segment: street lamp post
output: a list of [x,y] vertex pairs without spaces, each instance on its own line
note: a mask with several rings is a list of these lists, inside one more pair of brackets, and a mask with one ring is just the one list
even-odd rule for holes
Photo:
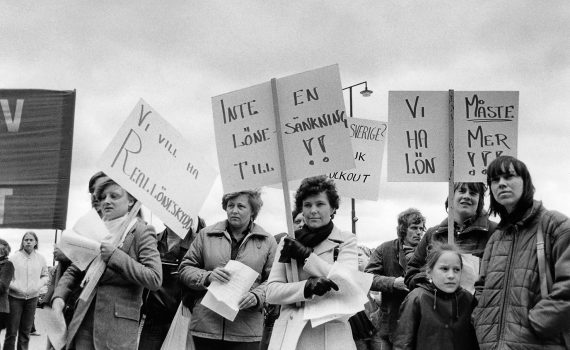
[[[353,115],[353,104],[352,89],[357,86],[364,84],[365,86],[364,90],[360,91],[360,94],[364,97],[368,97],[374,92],[368,89],[367,85],[367,81],[365,81],[343,88],[342,90],[349,90],[349,115],[352,119]],[[355,202],[355,198],[351,198],[351,210],[352,232],[356,235],[356,223],[358,219],[356,216]]]

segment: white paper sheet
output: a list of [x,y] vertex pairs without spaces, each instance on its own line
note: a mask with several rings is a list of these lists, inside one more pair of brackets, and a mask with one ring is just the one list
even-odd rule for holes
[[84,271],[95,257],[100,254],[100,243],[92,239],[78,234],[72,230],[64,230],[61,239],[57,245],[61,250],[71,261],[71,262]]
[[475,289],[474,285],[479,277],[480,259],[472,254],[462,254],[463,267],[460,282],[461,287],[468,291],[474,295]]
[[49,340],[53,347],[57,350],[64,348],[66,344],[66,334],[67,330],[63,314],[54,312],[49,306],[45,306],[43,315],[42,320],[44,320],[42,326],[46,329]]
[[240,309],[235,309],[231,307],[224,302],[219,300],[209,291],[208,291],[202,300],[201,304],[220,315],[230,321],[234,321],[236,316]]
[[[230,273],[230,281],[226,283],[221,283],[217,281],[213,281],[208,288],[208,292],[202,301],[203,305],[209,308],[232,321],[235,316],[231,319],[224,315],[232,315],[229,311],[225,310],[226,307],[232,310],[237,314],[239,310],[239,302],[242,296],[248,292],[256,279],[258,275],[258,273],[245,264],[231,259],[224,268]],[[205,305],[205,300],[210,304]],[[209,293],[211,295],[206,300]],[[218,305],[220,303],[225,305]]]
[[311,325],[315,327],[326,322],[343,317],[347,318],[360,311],[364,310],[364,304],[368,301],[367,294],[372,283],[373,276],[372,274],[351,270],[338,263],[335,262],[327,277],[335,282],[340,287],[338,291],[331,290],[323,296],[306,301],[303,316],[305,320],[311,320]]
[[89,238],[98,242],[100,242],[109,234],[107,229],[104,223],[94,209],[92,209],[84,215],[77,221],[73,227],[73,231],[82,236]]

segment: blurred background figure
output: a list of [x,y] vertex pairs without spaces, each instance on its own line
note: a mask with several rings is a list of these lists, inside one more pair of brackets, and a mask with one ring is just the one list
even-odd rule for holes
[[205,222],[202,218],[198,217],[198,224],[195,232],[191,228],[183,239],[168,227],[158,234],[158,249],[161,259],[163,280],[160,288],[155,291],[145,290],[143,294],[143,306],[142,310],[144,317],[143,326],[139,341],[139,350],[159,350],[165,339],[182,298],[182,290],[178,276],[178,269],[182,259],[188,250],[192,242],[200,230],[206,226]]
[[0,238],[0,332],[5,328],[5,325],[9,317],[10,309],[8,293],[9,291],[9,287],[14,275],[14,267],[11,261],[7,259],[11,250],[10,246],[8,242]]
[[14,350],[16,343],[16,336],[18,349],[28,349],[30,333],[34,322],[35,314],[40,290],[48,281],[48,271],[46,262],[44,257],[37,253],[38,245],[38,238],[34,231],[28,231],[23,236],[20,249],[15,253],[11,260],[14,267],[14,277],[9,288],[9,298],[10,316],[7,325],[4,346],[4,350]]

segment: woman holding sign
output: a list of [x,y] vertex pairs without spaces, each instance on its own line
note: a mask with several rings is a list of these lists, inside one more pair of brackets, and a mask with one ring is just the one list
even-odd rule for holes
[[233,276],[223,267],[231,260],[236,260],[248,266],[257,272],[258,276],[248,292],[241,296],[238,313],[234,320],[230,321],[202,305],[196,299],[189,327],[197,350],[258,349],[263,329],[263,317],[261,312],[265,299],[265,292],[267,281],[277,246],[275,238],[254,222],[263,204],[259,190],[245,190],[226,194],[222,197],[222,208],[226,211],[227,219],[201,230],[184,257],[179,269],[181,282],[199,295],[198,299],[204,295],[211,282],[228,283]]
[[[308,321],[303,319],[304,308],[296,305],[311,299],[326,298],[326,293],[332,290],[338,290],[338,286],[327,277],[335,261],[344,265],[351,270],[358,271],[357,237],[349,232],[342,231],[332,223],[336,211],[339,207],[339,197],[334,182],[326,176],[317,176],[303,180],[295,196],[296,210],[303,213],[305,226],[295,231],[295,238],[287,237],[281,241],[279,258],[274,262],[269,279],[266,299],[269,303],[282,305],[280,316],[275,323],[269,349],[356,349],[351,328],[346,320],[336,319],[314,327]],[[298,283],[287,278],[288,264],[292,259],[296,259],[299,278]]]
[[[466,277],[469,273],[471,283],[467,289],[473,292],[473,284],[477,277],[477,271],[487,242],[497,226],[495,222],[489,220],[489,216],[484,209],[484,199],[486,188],[485,183],[476,183],[456,182],[454,188],[452,211],[454,223],[454,242],[464,254],[468,254],[471,262],[476,266],[472,268],[464,266],[463,273]],[[405,283],[411,290],[422,284],[429,284],[424,267],[433,248],[439,244],[444,244],[448,242],[448,219],[446,218],[438,225],[431,227],[421,239],[411,259],[408,263],[405,278]],[[448,201],[446,200],[444,208],[448,209]]]
[[[478,305],[473,314],[474,324],[481,349],[563,349],[569,347],[570,343],[564,343],[563,334],[570,335],[569,321],[570,315],[570,220],[563,214],[545,209],[539,201],[534,200],[534,187],[526,165],[518,159],[502,155],[489,164],[487,171],[487,182],[491,189],[491,198],[490,211],[499,215],[501,219],[499,226],[488,242],[482,261],[481,276],[477,284]],[[543,236],[543,256],[538,256],[537,238]],[[541,277],[545,278],[545,295],[541,295]],[[545,269],[544,273],[538,269],[540,262],[544,262]],[[546,281],[546,276],[550,277],[550,284]]]
[[[67,340],[67,348],[86,349],[136,349],[143,288],[156,291],[161,285],[162,275],[160,256],[157,247],[156,234],[153,227],[148,225],[134,213],[130,213],[136,201],[130,194],[108,177],[94,190],[101,209],[102,217],[109,234],[101,242],[101,258],[106,267],[94,290],[86,300],[79,299],[68,329]],[[92,279],[97,280],[93,268],[96,264],[92,263],[85,274],[77,266],[72,265],[66,270],[55,289],[51,304],[55,313],[61,313],[67,299],[78,286],[87,284]]]

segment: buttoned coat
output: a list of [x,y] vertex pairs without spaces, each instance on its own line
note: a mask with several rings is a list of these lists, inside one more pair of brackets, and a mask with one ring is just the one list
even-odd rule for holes
[[[107,263],[107,267],[90,298],[86,301],[79,299],[72,319],[69,325],[66,349],[72,348],[73,340],[92,303],[94,316],[93,323],[93,336],[95,349],[136,349],[143,288],[156,291],[162,283],[162,273],[160,257],[157,247],[156,234],[153,227],[145,224],[140,218],[128,232],[121,247],[115,250]],[[85,273],[80,271],[77,266],[71,265],[61,278],[55,290],[52,300],[59,297],[65,301],[74,289],[78,287]]]
[[403,277],[407,266],[407,262],[402,245],[404,244],[399,238],[392,241],[385,242],[374,250],[366,267],[365,272],[374,274],[371,290],[382,292],[382,299],[379,313],[378,332],[381,337],[388,338],[393,342],[393,334],[396,328],[400,306],[408,292],[393,287],[396,277]]
[[[267,281],[277,246],[276,240],[259,225],[252,223],[249,232],[243,239],[239,247],[235,260],[247,265],[259,274],[249,291],[256,296],[258,303],[255,307],[240,310],[232,323],[199,303],[194,307],[191,322],[189,327],[193,336],[211,339],[236,342],[256,342],[261,340],[263,325],[262,307],[266,297],[266,289]],[[201,230],[183,259],[179,268],[180,276],[180,281],[193,290],[203,291],[207,288],[205,284],[207,278],[215,268],[225,266],[231,258],[231,239],[230,234],[226,229],[228,220],[224,220]]]
[[319,277],[326,277],[331,269],[334,262],[335,248],[339,249],[337,261],[352,270],[358,271],[357,240],[355,234],[340,231],[335,225],[329,237],[316,246],[313,251],[303,264],[298,264],[299,282],[291,282],[287,279],[286,264],[278,262],[283,243],[283,239],[280,243],[270,275],[267,290],[267,302],[273,304],[282,304],[281,313],[274,326],[269,349],[293,350],[298,349],[325,350],[338,349],[347,350],[356,349],[349,322],[340,320],[334,320],[313,328],[309,322],[303,319],[304,308],[295,306],[299,302],[303,302],[307,300],[304,296],[304,290],[307,279],[312,276]]

